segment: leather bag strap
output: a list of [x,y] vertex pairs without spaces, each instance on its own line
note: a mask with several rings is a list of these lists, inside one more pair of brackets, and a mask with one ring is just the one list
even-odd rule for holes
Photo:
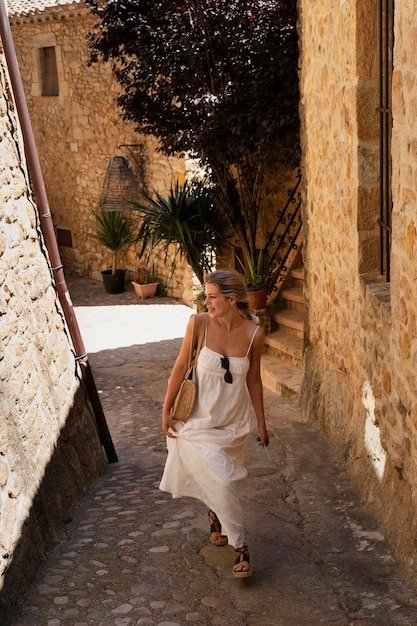
[[193,337],[190,349],[189,366],[188,370],[196,365],[199,353],[201,349],[204,339],[207,323],[207,319],[206,315],[202,314],[203,315],[194,314],[194,320]]
[[196,351],[197,338],[197,334],[198,318],[197,314],[194,314],[193,317],[194,318],[193,331],[192,340],[190,346],[190,350],[188,360],[188,371],[193,365],[193,356],[195,349]]
[[196,315],[196,325],[198,325],[198,339],[196,348],[193,360],[194,366],[197,362],[198,356],[202,346],[204,339],[206,330],[207,322],[207,316],[204,314],[200,315],[202,316]]

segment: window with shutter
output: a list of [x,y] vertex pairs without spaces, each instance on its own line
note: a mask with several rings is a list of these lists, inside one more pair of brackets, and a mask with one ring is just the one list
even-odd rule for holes
[[41,75],[42,87],[42,96],[59,96],[59,90],[57,66],[55,46],[46,47],[40,48]]

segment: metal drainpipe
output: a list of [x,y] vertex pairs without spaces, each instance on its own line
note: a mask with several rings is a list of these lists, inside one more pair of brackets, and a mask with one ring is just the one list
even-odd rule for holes
[[97,390],[66,283],[48,202],[28,111],[9,22],[4,0],[0,0],[0,34],[9,74],[17,112],[20,122],[28,165],[40,218],[41,227],[49,257],[59,298],[75,350],[76,358],[80,365],[84,381],[92,407],[101,442],[106,452],[108,461],[112,463],[118,461]]

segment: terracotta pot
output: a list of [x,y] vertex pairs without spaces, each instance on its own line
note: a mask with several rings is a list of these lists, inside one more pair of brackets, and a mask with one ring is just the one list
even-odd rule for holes
[[139,299],[144,299],[154,297],[156,293],[158,285],[158,282],[152,283],[140,284],[133,281],[132,280],[132,284]]
[[249,303],[251,308],[256,311],[265,308],[268,295],[268,289],[261,289],[263,290],[251,291],[248,292],[249,299]]

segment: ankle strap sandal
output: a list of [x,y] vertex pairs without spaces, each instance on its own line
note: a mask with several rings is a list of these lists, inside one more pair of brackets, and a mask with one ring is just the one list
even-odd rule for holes
[[208,513],[209,518],[210,528],[210,543],[217,546],[222,546],[227,545],[228,539],[226,535],[221,534],[221,525],[219,520],[215,512],[210,509]]
[[245,544],[239,548],[235,549],[235,551],[237,554],[233,568],[232,572],[235,578],[247,578],[252,575],[252,571],[250,567],[250,564],[248,548],[246,544]]

